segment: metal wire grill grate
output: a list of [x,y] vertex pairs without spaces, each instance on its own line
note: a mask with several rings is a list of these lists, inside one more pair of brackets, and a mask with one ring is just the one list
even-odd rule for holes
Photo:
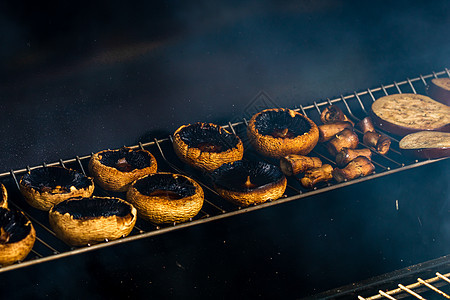
[[[241,208],[226,201],[219,196],[210,185],[203,174],[183,164],[176,156],[172,148],[172,136],[162,139],[155,139],[151,142],[130,146],[130,148],[139,148],[149,150],[156,158],[158,162],[158,170],[184,174],[199,182],[205,191],[205,203],[200,213],[193,219],[184,223],[165,225],[159,225],[139,219],[130,235],[121,239],[78,248],[74,248],[59,240],[49,225],[47,213],[35,209],[27,205],[19,191],[19,179],[27,171],[45,166],[54,166],[58,165],[77,170],[87,175],[87,165],[92,154],[54,162],[26,168],[0,173],[0,181],[7,187],[11,206],[22,211],[29,217],[36,229],[37,239],[33,249],[25,261],[19,262],[13,265],[0,268],[0,273],[31,265],[114,245],[161,234],[174,230],[196,225],[299,199],[357,183],[409,169],[418,167],[445,159],[425,160],[413,160],[402,155],[398,147],[398,139],[386,133],[392,140],[391,151],[384,155],[369,147],[373,154],[372,161],[375,166],[375,172],[368,176],[340,183],[332,182],[322,183],[311,189],[307,189],[301,186],[299,176],[291,176],[288,180],[288,185],[284,195],[281,199],[245,208]],[[447,68],[443,71],[433,73],[378,87],[329,99],[306,106],[301,106],[292,108],[306,115],[319,124],[321,110],[332,103],[342,108],[355,123],[365,117],[370,109],[371,103],[381,96],[399,93],[413,93],[426,94],[426,87],[432,78],[443,77],[450,77],[450,72]],[[247,121],[244,117],[241,122],[229,123],[223,127],[227,128],[245,140]],[[325,162],[335,166],[334,160],[328,153],[323,146],[319,145],[313,150],[312,154],[319,157]],[[275,164],[279,162],[259,156],[251,149],[245,149],[244,159],[255,160],[264,160]],[[124,194],[108,192],[97,187],[93,195],[114,196],[125,198]],[[359,136],[362,141],[362,132],[355,130]],[[365,144],[360,143],[360,147],[368,148]]]

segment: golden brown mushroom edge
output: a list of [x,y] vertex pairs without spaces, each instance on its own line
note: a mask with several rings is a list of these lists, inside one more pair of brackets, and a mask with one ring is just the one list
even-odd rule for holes
[[157,162],[154,156],[149,151],[142,149],[133,149],[125,147],[115,150],[104,150],[97,153],[93,154],[89,162],[89,169],[90,173],[94,178],[95,183],[106,190],[118,192],[126,192],[133,181],[139,178],[157,171]]
[[172,223],[179,223],[187,221],[197,215],[203,206],[204,198],[204,192],[200,185],[192,179],[183,175],[163,172],[148,175],[133,182],[127,193],[127,200],[137,208],[138,212],[141,217],[157,224]]
[[89,198],[75,198],[64,201],[54,206],[49,212],[49,222],[56,234],[58,238],[73,246],[81,246],[119,239],[128,235],[132,230],[135,224],[137,217],[137,211],[131,204],[119,198],[111,197],[98,197],[94,196]]
[[18,261],[24,260],[32,249],[35,242],[36,235],[35,230],[30,220],[21,212],[4,208],[0,208],[0,266],[5,266],[10,265]]
[[175,152],[181,161],[195,168],[209,172],[221,166],[222,164],[236,161],[242,159],[244,150],[242,142],[238,136],[229,132],[221,126],[211,123],[198,123],[183,125],[176,130],[173,137],[173,146]]
[[8,208],[8,204],[7,199],[8,196],[6,188],[1,182],[0,185],[0,207],[4,208]]
[[237,162],[225,164],[211,173],[211,179],[214,187],[220,196],[241,207],[247,207],[251,205],[263,203],[270,200],[275,200],[281,197],[285,191],[287,183],[287,179],[278,167],[264,162],[246,161],[237,161]]
[[21,192],[28,204],[38,209],[47,211],[53,206],[65,200],[75,197],[90,197],[94,190],[94,184],[93,179],[73,170],[60,167],[45,167],[30,170],[20,179],[19,186]]
[[274,109],[266,109],[254,115],[249,122],[247,129],[247,135],[252,146],[261,154],[268,157],[279,158],[292,154],[306,155],[315,147],[319,139],[319,131],[317,126],[312,120],[298,112],[289,109],[279,108]]

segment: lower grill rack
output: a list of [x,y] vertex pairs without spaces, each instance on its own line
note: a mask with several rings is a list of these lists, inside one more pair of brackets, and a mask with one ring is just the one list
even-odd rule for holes
[[[20,193],[18,181],[27,171],[45,166],[62,166],[76,170],[89,176],[87,166],[91,155],[77,156],[73,158],[31,167],[0,173],[0,180],[7,188],[11,206],[22,211],[29,217],[37,232],[37,238],[33,250],[24,261],[8,266],[0,267],[0,273],[27,266],[110,246],[153,236],[180,229],[213,221],[291,201],[297,200],[350,185],[444,160],[445,158],[430,160],[415,160],[402,155],[398,146],[398,139],[386,133],[392,139],[391,150],[384,155],[371,148],[360,143],[359,148],[369,148],[372,152],[372,161],[375,166],[375,172],[370,175],[353,180],[340,183],[334,182],[321,183],[312,189],[307,189],[300,185],[300,176],[289,176],[288,185],[283,197],[277,200],[244,208],[230,203],[221,198],[210,185],[207,179],[202,173],[191,168],[182,163],[175,154],[172,147],[172,137],[157,139],[129,147],[147,149],[157,158],[159,171],[178,173],[186,175],[197,181],[205,191],[205,201],[202,210],[195,218],[184,223],[177,223],[166,225],[159,225],[139,219],[130,235],[121,239],[84,247],[74,248],[59,240],[49,225],[47,213],[34,209],[27,204]],[[390,84],[358,92],[354,92],[348,95],[313,103],[312,105],[295,107],[293,109],[302,113],[320,125],[320,116],[322,109],[331,104],[339,106],[355,123],[367,116],[371,103],[381,96],[400,93],[413,93],[426,94],[426,89],[429,80],[439,77],[450,77],[450,70],[445,70]],[[247,144],[245,148],[244,159],[253,160],[264,160],[276,165],[280,162],[261,157],[248,146],[246,135],[247,118],[240,121],[223,126],[239,136]],[[334,158],[326,151],[325,147],[319,145],[313,150],[312,155],[320,157],[322,161],[335,167]],[[96,187],[93,195],[102,196],[115,196],[124,199],[124,194],[108,192]],[[362,141],[362,131],[354,130]]]
[[355,299],[364,300],[393,299],[450,299],[450,256],[445,256],[440,258],[409,267],[360,282],[328,291],[311,297],[314,299]]

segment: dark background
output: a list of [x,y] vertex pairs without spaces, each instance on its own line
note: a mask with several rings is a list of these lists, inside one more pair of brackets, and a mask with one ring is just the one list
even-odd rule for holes
[[[443,69],[450,66],[450,3],[445,1],[364,1],[318,1],[171,1],[122,2],[106,1],[5,1],[0,4],[0,172],[68,158],[166,136],[183,124],[201,121],[221,124],[241,118],[252,101],[263,91],[278,105],[288,107],[311,103]],[[89,297],[150,296],[176,298],[198,296],[229,298],[240,294],[249,297],[301,297],[433,258],[448,254],[448,161],[439,164],[364,183],[334,192],[153,238],[3,274],[0,289],[9,297]],[[396,212],[394,208],[396,198],[407,200],[407,209]]]

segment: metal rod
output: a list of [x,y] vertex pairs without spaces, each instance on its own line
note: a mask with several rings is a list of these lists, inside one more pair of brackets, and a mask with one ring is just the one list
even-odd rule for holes
[[438,277],[443,280],[449,283],[450,283],[450,279],[447,277],[450,276],[450,273],[443,275],[441,273],[437,272],[436,274],[437,276]]
[[410,79],[408,77],[407,80],[414,94],[418,94],[417,93]]
[[421,296],[410,289],[406,287],[401,284],[398,284],[399,288],[405,291],[415,297],[422,300],[427,300]]
[[379,290],[379,294],[384,297],[388,299],[395,300],[396,300],[395,298],[386,293],[381,290]]
[[396,84],[398,83],[394,81],[394,84],[397,89],[400,95],[401,93],[402,95],[402,92],[398,84]]
[[363,104],[359,96],[356,92],[355,90],[354,94],[363,111],[367,116],[368,113]]
[[422,284],[424,285],[435,292],[448,299],[450,299],[450,296],[445,293],[442,291],[438,289],[432,285],[428,283],[420,278],[418,278],[417,281]]

